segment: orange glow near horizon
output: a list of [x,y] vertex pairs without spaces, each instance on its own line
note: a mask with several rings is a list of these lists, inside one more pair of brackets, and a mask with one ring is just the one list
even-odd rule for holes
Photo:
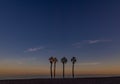
[[[47,63],[41,63],[37,64],[39,63],[34,61],[33,59],[32,63],[30,59],[19,60],[13,59],[15,60],[0,61],[0,75],[3,76],[8,76],[6,75],[10,76],[19,75],[17,76],[22,75],[50,75],[50,64],[48,60]],[[112,75],[114,74],[119,75],[120,73],[120,69],[119,62],[110,62],[112,63],[107,62],[107,64],[105,61],[101,63],[95,62],[90,62],[80,63],[78,61],[75,65],[75,75],[83,75],[92,74],[90,75],[94,74],[92,75],[98,74],[102,74],[103,76],[103,74],[107,75],[105,74]],[[71,64],[72,66],[71,62],[67,62],[67,64],[65,64],[65,74],[67,75],[71,75],[71,68],[72,68]],[[63,67],[61,62],[58,62],[56,68],[56,75],[62,75],[62,73]],[[22,62],[19,62],[20,61]]]
[[[9,68],[11,67],[6,68],[8,67],[1,67],[0,70],[0,75],[2,76],[9,75],[13,75],[11,76],[16,75],[50,75],[50,70],[48,65],[48,67],[46,66],[48,68],[36,67],[24,67],[26,66],[20,67],[14,67],[16,66],[13,67]],[[78,75],[83,75],[92,74],[90,75],[95,74],[93,75],[98,74],[103,74],[101,75],[105,74],[106,76],[106,74],[111,75],[116,74],[116,75],[120,74],[120,67],[116,66],[112,67],[108,67],[105,66],[101,67],[97,68],[99,67],[90,67],[92,68],[88,67],[89,68],[85,67],[83,68],[82,66],[81,68],[79,67],[80,68],[75,67],[75,74]],[[67,67],[66,65],[65,72],[66,75],[71,75],[71,67]],[[56,70],[56,75],[61,75],[62,73],[62,68],[61,67],[57,67]]]

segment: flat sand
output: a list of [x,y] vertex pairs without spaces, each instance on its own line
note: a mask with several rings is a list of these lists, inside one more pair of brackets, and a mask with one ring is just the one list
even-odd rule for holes
[[13,80],[15,79],[9,80],[0,80],[0,84],[120,84],[120,77],[100,77],[98,78],[77,78],[71,79],[73,78],[58,79],[60,78],[54,79],[19,79]]

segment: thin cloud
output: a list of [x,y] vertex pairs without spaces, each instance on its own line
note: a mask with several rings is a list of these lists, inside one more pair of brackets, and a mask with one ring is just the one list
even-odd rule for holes
[[35,52],[41,50],[45,49],[43,48],[45,47],[37,47],[35,48],[30,48],[25,51],[26,52]]
[[79,65],[98,65],[102,63],[97,62],[92,62],[90,63],[79,63]]
[[106,42],[110,42],[112,40],[88,40],[89,45],[90,44],[101,43]]
[[80,48],[87,45],[93,44],[102,43],[111,42],[113,40],[83,40],[81,41],[73,44],[71,45],[77,48]]

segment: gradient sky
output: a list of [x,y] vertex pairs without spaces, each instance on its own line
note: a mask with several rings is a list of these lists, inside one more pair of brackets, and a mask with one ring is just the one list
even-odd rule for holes
[[77,60],[75,73],[78,75],[83,74],[120,74],[120,61],[119,63],[120,55],[120,38],[119,40],[120,32],[120,1],[110,0],[77,0],[79,1],[73,0],[0,0],[0,76],[11,75],[39,75],[49,75],[49,62],[48,60],[50,56],[56,56],[59,60],[58,64],[57,69],[57,75],[62,74],[62,64],[60,60],[64,55],[68,58],[68,62],[66,65],[66,74],[71,74],[71,64],[70,59],[72,56],[76,56]]

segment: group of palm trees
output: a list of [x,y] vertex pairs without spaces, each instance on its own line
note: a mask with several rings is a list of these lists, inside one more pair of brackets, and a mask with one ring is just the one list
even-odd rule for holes
[[[58,61],[59,60],[55,57],[51,57],[49,58],[50,64],[50,70],[51,78],[53,78],[53,75],[55,79],[56,71],[56,64]],[[65,75],[65,64],[67,63],[67,59],[68,58],[64,57],[60,59],[62,60],[61,61],[63,65],[63,79]],[[77,60],[76,61],[76,57],[72,57],[71,59],[72,65],[72,76],[74,79],[74,64],[75,64]],[[54,72],[53,74],[53,70],[54,68]],[[52,69],[52,67],[53,67],[53,68]]]

